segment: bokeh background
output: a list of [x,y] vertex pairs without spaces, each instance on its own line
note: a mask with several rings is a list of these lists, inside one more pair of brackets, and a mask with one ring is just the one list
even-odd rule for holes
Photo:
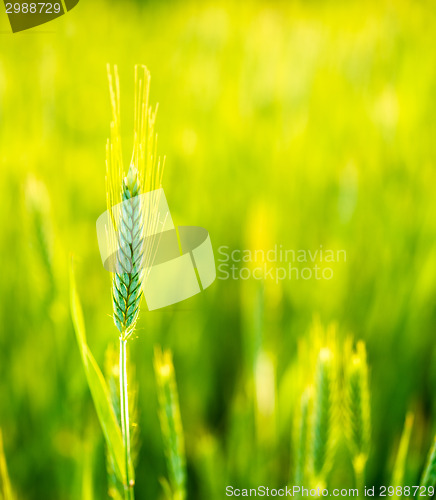
[[138,498],[161,498],[160,477],[166,475],[159,424],[152,364],[153,346],[157,343],[173,349],[187,449],[190,499],[224,499],[225,486],[280,485],[291,480],[291,432],[294,407],[292,372],[298,339],[305,336],[316,314],[324,324],[336,321],[342,336],[351,333],[367,342],[372,398],[373,441],[367,484],[387,484],[407,409],[417,413],[407,468],[408,484],[416,484],[434,431],[436,372],[435,346],[436,242],[436,53],[434,49],[436,10],[430,1],[204,1],[82,1],[68,14],[35,30],[11,35],[5,13],[1,16],[0,49],[0,298],[0,420],[11,479],[20,500],[82,499],[83,483],[92,481],[95,498],[105,498],[106,484],[103,440],[86,381],[72,327],[68,303],[68,256],[73,252],[90,345],[101,367],[107,345],[118,340],[111,318],[110,277],[100,263],[94,221],[105,209],[105,145],[111,117],[105,63],[118,63],[121,80],[123,132],[126,160],[132,135],[134,63],[146,63],[152,74],[151,100],[159,103],[159,151],[167,157],[164,186],[175,223],[207,227],[215,250],[223,244],[233,249],[271,248],[276,244],[291,249],[346,249],[347,261],[335,265],[332,280],[243,281],[219,280],[206,292],[173,307],[141,315],[137,337],[129,348],[138,376],[141,441],[136,490]]

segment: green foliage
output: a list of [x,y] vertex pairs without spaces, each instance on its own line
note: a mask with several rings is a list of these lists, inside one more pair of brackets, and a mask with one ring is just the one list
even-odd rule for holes
[[[84,429],[95,429],[96,416],[77,350],[68,304],[68,254],[71,250],[80,262],[80,294],[86,315],[87,341],[101,367],[106,348],[119,334],[113,323],[109,276],[101,264],[95,234],[95,219],[105,210],[104,147],[110,118],[105,63],[119,63],[124,171],[115,184],[120,202],[122,181],[130,166],[135,118],[132,67],[144,61],[152,72],[151,102],[159,101],[159,145],[168,157],[164,188],[175,222],[208,228],[217,260],[224,245],[231,250],[272,248],[276,243],[284,249],[345,249],[346,262],[315,262],[320,268],[333,268],[333,279],[249,280],[218,280],[206,292],[176,306],[148,314],[142,309],[128,352],[139,382],[139,421],[142,440],[135,489],[138,498],[158,499],[162,493],[158,478],[165,474],[151,357],[155,343],[166,344],[175,355],[186,442],[191,500],[222,500],[224,484],[282,484],[295,477],[296,441],[289,442],[303,392],[314,385],[314,370],[320,346],[302,358],[310,366],[301,376],[295,368],[298,338],[305,337],[314,312],[326,323],[337,320],[343,333],[350,331],[365,342],[371,371],[372,442],[365,472],[367,484],[390,484],[405,414],[412,404],[418,409],[402,481],[417,481],[435,419],[436,353],[434,340],[436,281],[435,113],[436,53],[432,48],[436,29],[436,11],[431,3],[408,0],[368,2],[326,0],[322,2],[141,1],[83,1],[69,14],[31,32],[12,35],[4,15],[0,53],[0,140],[2,181],[0,185],[0,260],[3,274],[0,283],[0,421],[7,445],[8,468],[20,500],[76,500],[82,496],[82,462]],[[44,183],[51,207],[46,233],[57,296],[48,309],[44,300],[50,285],[26,188],[29,176]],[[260,352],[271,357],[277,396],[266,426],[256,420],[254,367]],[[341,434],[329,481],[336,486],[354,486],[355,482],[347,439]],[[200,436],[211,436],[221,466],[205,470],[197,456]],[[93,472],[96,500],[106,496],[102,448],[97,446]],[[262,298],[252,301],[253,290],[262,288]],[[343,397],[343,365],[338,380]],[[297,268],[311,267],[311,263],[296,263]]]
[[422,477],[420,485],[428,488],[431,486],[436,487],[436,438],[435,438],[427,460],[427,461]]

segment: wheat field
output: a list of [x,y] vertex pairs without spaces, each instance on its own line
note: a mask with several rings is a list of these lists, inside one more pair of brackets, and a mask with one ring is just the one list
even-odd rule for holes
[[[33,30],[12,35],[3,12],[0,33],[0,230],[0,499],[88,500],[118,497],[125,470],[131,471],[136,499],[217,500],[225,497],[227,484],[239,488],[300,484],[345,488],[435,484],[436,290],[436,158],[435,123],[436,53],[433,49],[436,15],[432,2],[350,1],[180,1],[82,1],[69,14]],[[146,65],[151,74],[150,101],[160,105],[155,126],[159,154],[166,159],[162,182],[175,224],[203,226],[209,231],[218,267],[224,254],[232,254],[237,278],[267,263],[268,249],[317,252],[312,264],[333,269],[332,279],[305,279],[299,273],[307,264],[297,262],[292,279],[220,279],[198,296],[150,313],[143,304],[127,346],[131,456],[126,470],[119,412],[119,332],[113,320],[112,279],[101,263],[94,224],[106,207],[106,146],[113,120],[106,65],[117,65],[120,79],[121,129],[127,171],[134,140],[135,65]],[[321,259],[321,250],[342,256],[333,263]],[[248,264],[238,258],[245,249],[257,256]]]

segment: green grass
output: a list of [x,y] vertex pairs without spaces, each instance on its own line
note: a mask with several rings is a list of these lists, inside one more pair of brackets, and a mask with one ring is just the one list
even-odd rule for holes
[[8,472],[5,454],[3,444],[3,438],[2,433],[0,428],[0,498],[3,500],[13,500],[14,496],[12,492],[12,488]]

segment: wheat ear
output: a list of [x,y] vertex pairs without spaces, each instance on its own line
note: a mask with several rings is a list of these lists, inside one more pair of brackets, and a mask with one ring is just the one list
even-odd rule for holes
[[349,342],[345,353],[345,402],[344,406],[345,424],[345,429],[347,437],[347,441],[351,452],[357,487],[362,488],[364,484],[365,469],[369,454],[371,426],[370,423],[370,400],[368,378],[368,370],[365,346],[360,340],[357,344],[356,352],[353,352]]
[[314,403],[312,422],[312,436],[311,453],[313,478],[317,486],[321,484],[324,486],[331,467],[333,455],[335,439],[335,422],[336,382],[336,369],[333,349],[324,346],[319,353],[316,369],[314,395]]
[[406,466],[406,462],[408,453],[414,419],[414,414],[410,412],[406,415],[405,422],[400,441],[395,461],[391,483],[391,485],[395,487],[403,485],[404,475]]
[[122,191],[122,205],[118,228],[117,272],[113,275],[113,288],[112,292],[114,312],[113,316],[115,324],[123,338],[129,338],[134,328],[139,314],[140,302],[142,295],[142,282],[144,273],[143,266],[143,230],[144,226],[137,169],[131,165],[128,174],[123,180]]
[[184,500],[186,497],[186,464],[184,444],[184,439],[174,368],[170,351],[163,352],[158,346],[155,350],[154,365],[158,392],[159,412],[159,416],[170,481],[170,488],[173,500]]

